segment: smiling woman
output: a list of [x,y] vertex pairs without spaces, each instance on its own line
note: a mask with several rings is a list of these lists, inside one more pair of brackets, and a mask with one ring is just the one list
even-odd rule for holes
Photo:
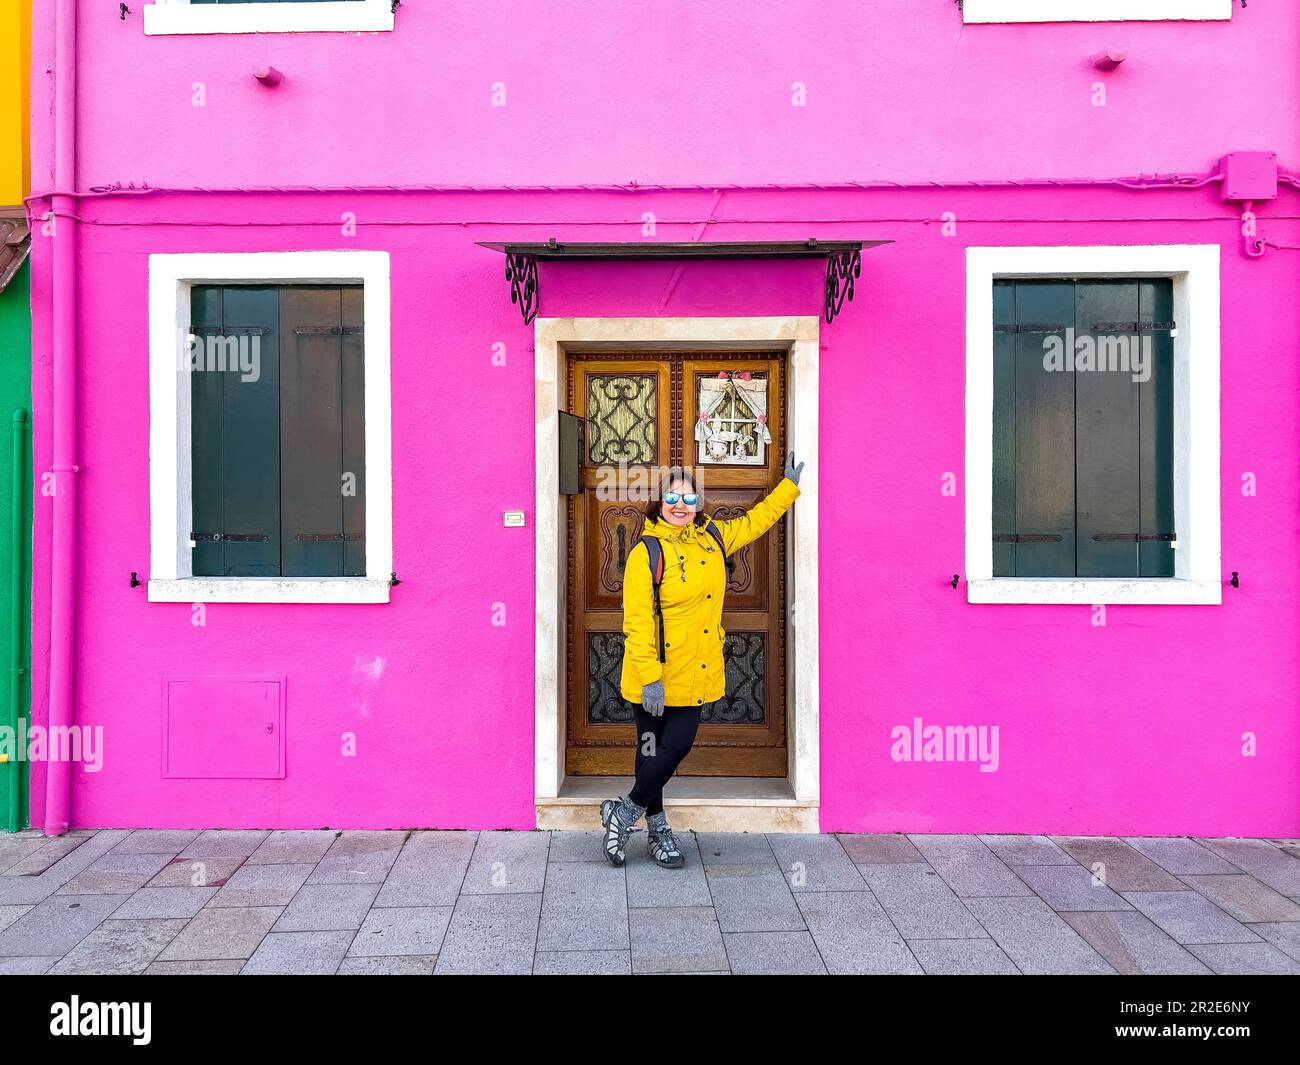
[[622,696],[631,704],[637,728],[634,786],[626,798],[601,802],[605,855],[613,865],[622,865],[628,836],[639,817],[647,815],[649,853],[660,867],[681,868],[686,862],[664,813],[663,789],[693,746],[706,702],[710,707],[726,694],[723,609],[727,586],[726,562],[735,552],[758,539],[776,523],[799,495],[798,483],[803,467],[789,452],[782,481],[746,514],[729,521],[716,521],[707,513],[693,473],[678,467],[667,469],[656,497],[646,506],[644,528],[626,563],[623,586],[624,650],[621,683]]

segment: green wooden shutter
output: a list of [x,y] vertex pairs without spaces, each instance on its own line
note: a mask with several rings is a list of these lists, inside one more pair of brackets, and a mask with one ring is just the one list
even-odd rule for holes
[[224,290],[224,327],[230,341],[238,341],[242,350],[252,357],[253,370],[228,368],[224,374],[224,462],[225,532],[237,538],[224,543],[226,576],[280,576],[280,433],[278,407],[279,379],[279,293],[274,287],[230,286]]
[[[1166,577],[1174,574],[1173,455],[1173,400],[1172,283],[1165,279],[995,282],[994,290],[993,575],[998,576],[1049,577]],[[1046,342],[1057,337],[1068,360],[1064,369],[1045,365]]]
[[1023,577],[1073,576],[1074,570],[1075,536],[1074,516],[1074,374],[1067,369],[1050,368],[1046,360],[1049,338],[1056,337],[1065,343],[1065,330],[1073,321],[1073,285],[1057,282],[1020,282],[1016,284],[1015,470],[1015,575]]
[[[1138,474],[1138,390],[1130,372],[1110,362],[1134,338],[1118,324],[1138,320],[1138,285],[1132,281],[1080,282],[1076,287],[1076,335],[1085,342],[1093,341],[1096,370],[1080,367],[1076,373],[1077,575],[1081,578],[1138,576],[1136,535],[1140,526]],[[1075,356],[1082,361],[1087,355],[1086,347]]]
[[[1139,385],[1140,438],[1139,442],[1140,532],[1145,535],[1177,534],[1174,518],[1174,378],[1173,333],[1166,326],[1174,320],[1172,282],[1161,279],[1139,283],[1139,311],[1142,320],[1157,324],[1150,332],[1152,365],[1149,379]],[[1139,546],[1139,575],[1143,577],[1172,577],[1175,572],[1175,540],[1142,541]]]
[[194,286],[191,291],[191,370],[190,374],[192,514],[190,534],[198,534],[192,549],[192,573],[197,576],[224,576],[224,543],[202,538],[224,530],[223,442],[224,438],[224,381],[222,375],[208,372],[203,365],[205,338],[209,331],[220,331],[222,324],[222,289],[214,286]]
[[191,350],[191,417],[193,574],[201,576],[279,576],[279,433],[277,404],[278,382],[278,297],[275,288],[196,286],[191,291],[191,319],[195,345]]
[[1016,531],[1016,369],[1017,359],[1016,306],[1016,286],[1014,282],[995,282],[993,296],[994,327],[993,346],[994,372],[993,457],[993,576],[1014,576],[1016,572],[1016,545],[1013,538]]
[[365,513],[366,501],[365,449],[364,333],[363,290],[359,286],[342,288],[342,323],[344,330],[341,347],[341,365],[343,416],[343,472],[355,476],[355,494],[343,495],[344,576],[366,576]]
[[[364,442],[363,345],[359,290],[302,286],[281,290],[281,328],[284,339],[281,374],[282,516],[283,520],[282,571],[284,576],[339,576],[364,574]],[[358,496],[344,496],[343,472],[360,474]],[[349,317],[343,318],[346,292]]]

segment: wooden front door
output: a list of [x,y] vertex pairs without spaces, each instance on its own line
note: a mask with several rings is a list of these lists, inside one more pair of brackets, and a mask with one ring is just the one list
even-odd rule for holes
[[[631,775],[636,736],[631,710],[619,691],[622,662],[622,581],[624,563],[643,526],[645,505],[665,466],[693,466],[710,514],[722,520],[740,515],[766,495],[782,476],[785,441],[784,406],[785,366],[783,353],[603,353],[571,356],[568,366],[568,410],[586,421],[586,450],[580,494],[568,496],[567,600],[567,773],[578,775]],[[694,749],[678,771],[693,776],[785,776],[787,772],[785,697],[785,521],[737,553],[724,606],[726,697],[706,710]],[[708,420],[697,433],[701,410]]]

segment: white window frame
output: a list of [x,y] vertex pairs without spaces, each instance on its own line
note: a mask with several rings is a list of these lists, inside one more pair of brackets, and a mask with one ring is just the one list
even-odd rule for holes
[[1192,21],[1231,20],[1235,0],[963,0],[963,22],[969,24],[1006,23],[1149,21]]
[[[1220,499],[1220,245],[982,247],[966,249],[966,573],[969,603],[1220,605],[1222,598]],[[1170,277],[1173,287],[1174,322],[1174,456],[1175,576],[1171,578],[993,578],[993,283],[999,279]]]
[[[313,252],[151,254],[149,262],[150,489],[150,576],[147,595],[150,602],[388,603],[392,568],[391,324],[389,253],[376,251]],[[189,537],[193,511],[189,347],[191,324],[191,288],[197,284],[359,284],[363,285],[366,508],[366,577],[195,577],[192,572],[192,547]]]
[[291,3],[192,4],[189,0],[155,0],[143,6],[145,35],[281,33],[288,32],[381,32],[394,30],[395,18],[391,0],[315,0]]

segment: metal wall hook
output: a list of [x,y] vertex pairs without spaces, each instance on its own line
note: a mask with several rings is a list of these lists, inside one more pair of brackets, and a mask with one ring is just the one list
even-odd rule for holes
[[137,571],[132,571],[130,577],[130,587],[135,588],[141,586]]
[[954,574],[950,582],[953,589],[957,588],[959,584],[960,578],[960,574]]
[[390,574],[390,579],[389,583],[390,587],[395,587],[402,583],[397,577],[396,572],[392,571]]
[[126,17],[131,11],[125,2],[121,2],[119,5],[119,19],[124,21]]
[[1237,571],[1232,571],[1230,585],[1234,588],[1240,588],[1239,572]]

